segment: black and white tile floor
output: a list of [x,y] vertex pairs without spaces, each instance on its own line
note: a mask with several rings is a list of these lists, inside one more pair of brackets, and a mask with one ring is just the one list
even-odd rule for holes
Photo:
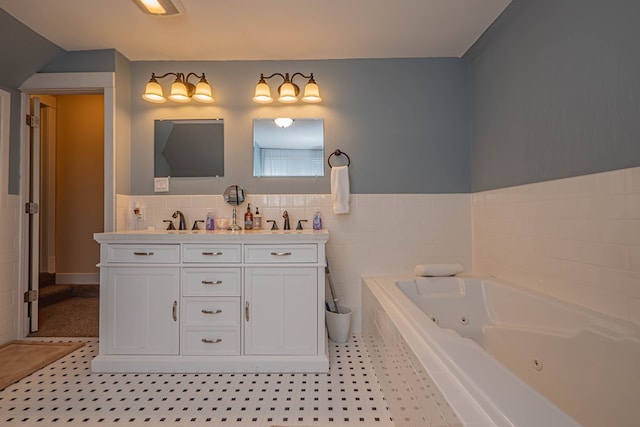
[[92,374],[90,364],[98,349],[98,339],[86,339],[86,346],[0,391],[0,426],[201,426],[252,426],[259,427],[282,426],[310,427],[315,426],[366,426],[393,427],[393,423],[365,346],[355,336],[346,344],[330,343],[330,372],[326,374]]

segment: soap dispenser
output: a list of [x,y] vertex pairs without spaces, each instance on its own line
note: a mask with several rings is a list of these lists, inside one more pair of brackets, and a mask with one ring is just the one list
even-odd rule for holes
[[259,209],[256,205],[256,211],[254,215],[253,216],[253,229],[262,229],[262,216],[259,212]]
[[205,228],[207,230],[211,231],[215,229],[215,222],[213,212],[212,210],[208,210],[206,215]]
[[313,230],[322,230],[322,219],[320,215],[319,209],[316,208],[312,223]]
[[252,215],[250,204],[248,204],[247,209],[247,210],[244,215],[244,218],[245,230],[252,230],[253,228],[253,213]]

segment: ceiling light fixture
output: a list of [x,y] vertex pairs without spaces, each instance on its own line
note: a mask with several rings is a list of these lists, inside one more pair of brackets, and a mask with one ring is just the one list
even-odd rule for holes
[[293,123],[295,119],[289,118],[276,118],[273,120],[276,125],[281,128],[286,128],[290,127]]
[[133,0],[143,11],[143,12],[159,16],[165,16],[176,15],[181,13],[183,9],[182,5],[179,0]]
[[[215,101],[212,95],[212,89],[205,77],[205,74],[199,75],[195,73],[190,73],[185,76],[183,73],[167,73],[157,77],[153,72],[150,79],[146,86],[145,91],[142,98],[149,102],[156,103],[162,103],[166,102],[166,98],[164,97],[163,90],[157,79],[161,79],[168,76],[175,76],[175,79],[171,86],[170,93],[168,97],[171,101],[179,103],[188,103],[193,99],[202,103],[211,103]],[[201,80],[195,85],[188,81],[191,76]]]
[[322,101],[319,93],[319,89],[312,72],[309,76],[297,72],[290,76],[288,72],[284,74],[276,73],[266,77],[261,73],[259,81],[256,86],[253,101],[257,103],[265,104],[273,102],[269,86],[265,81],[276,76],[281,77],[284,81],[278,88],[278,101],[282,103],[294,103],[298,101],[298,96],[300,92],[299,86],[292,82],[296,76],[301,76],[302,78],[309,79],[305,86],[302,101],[309,103],[317,103]]

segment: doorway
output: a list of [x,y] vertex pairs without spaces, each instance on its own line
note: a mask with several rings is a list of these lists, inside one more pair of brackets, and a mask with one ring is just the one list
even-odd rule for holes
[[[103,228],[105,232],[116,231],[116,139],[116,97],[115,90],[116,76],[114,72],[87,72],[75,73],[35,73],[18,88],[22,93],[22,109],[21,116],[25,117],[29,112],[29,95],[37,93],[66,94],[81,93],[97,93],[104,95],[104,199]],[[23,214],[20,221],[21,246],[20,265],[20,282],[17,290],[22,294],[27,294],[30,288],[29,275],[29,246],[28,219],[30,215]],[[28,147],[29,143],[29,132],[22,130],[21,135],[22,143],[21,156],[21,192],[22,207],[28,202],[29,176],[30,172]],[[20,337],[26,337],[30,331],[29,302],[19,305]],[[129,138],[128,132],[130,120],[128,114],[118,114],[120,132],[117,137],[124,145],[128,144]],[[122,111],[127,111],[128,99],[126,95],[120,98],[120,103],[123,107]],[[126,163],[126,152],[122,154]]]
[[32,128],[31,154],[30,168],[31,201],[38,203],[39,208],[32,212],[30,232],[33,242],[30,247],[31,287],[38,289],[38,297],[31,307],[29,336],[48,337],[98,337],[99,275],[96,266],[99,260],[99,246],[92,240],[93,233],[103,231],[104,199],[104,98],[102,94],[63,94],[59,95],[32,95],[32,115],[39,116]]

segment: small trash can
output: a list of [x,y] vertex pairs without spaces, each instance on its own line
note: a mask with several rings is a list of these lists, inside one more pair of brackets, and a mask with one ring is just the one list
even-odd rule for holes
[[349,338],[352,310],[344,306],[340,306],[341,313],[334,312],[327,310],[324,312],[326,313],[325,317],[329,338],[336,343],[347,343]]

